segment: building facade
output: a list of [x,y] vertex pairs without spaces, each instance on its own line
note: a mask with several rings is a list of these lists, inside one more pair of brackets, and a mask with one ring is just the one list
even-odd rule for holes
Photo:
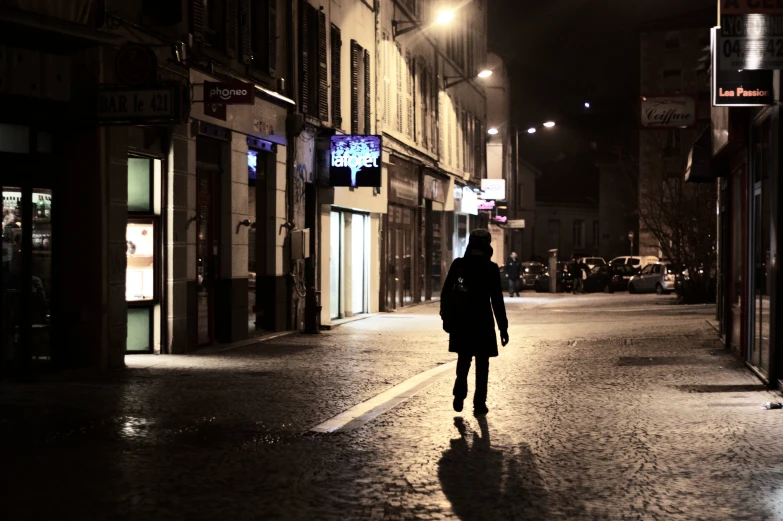
[[[478,215],[480,180],[487,177],[487,91],[476,74],[490,65],[486,50],[486,2],[482,0],[455,9],[448,24],[436,25],[441,6],[429,1],[219,0],[161,2],[129,1],[107,7],[97,1],[45,2],[21,0],[0,8],[0,150],[3,161],[3,263],[0,311],[2,373],[12,373],[38,365],[108,368],[123,367],[126,353],[184,353],[208,345],[244,342],[277,330],[315,331],[353,315],[394,309],[438,297],[449,263],[463,252],[471,229],[488,226],[490,214]],[[379,182],[360,186],[336,182],[333,143],[350,136],[381,138],[378,154]],[[72,121],[68,134],[55,133],[54,121]]]
[[640,35],[640,96],[685,96],[694,100],[696,124],[686,128],[641,128],[639,132],[638,167],[638,188],[640,227],[637,239],[638,255],[663,257],[661,245],[645,224],[645,216],[655,211],[649,207],[660,199],[661,188],[665,183],[680,182],[687,160],[690,147],[708,124],[710,111],[709,94],[709,77],[706,69],[701,66],[705,47],[709,46],[709,28],[702,11],[690,16],[679,17],[675,20],[663,20],[647,25]]
[[378,3],[378,53],[380,67],[378,77],[378,128],[383,137],[382,167],[388,183],[388,210],[381,224],[381,310],[392,310],[437,297],[451,261],[463,253],[471,229],[479,226],[477,195],[481,178],[486,176],[486,142],[487,120],[486,93],[476,76],[486,65],[486,4],[483,0],[463,5],[451,12],[453,17],[447,24],[437,24],[443,6],[431,1],[397,0]]

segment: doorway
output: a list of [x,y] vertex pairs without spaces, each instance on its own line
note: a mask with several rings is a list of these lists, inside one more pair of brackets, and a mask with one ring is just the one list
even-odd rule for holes
[[51,337],[52,259],[52,213],[53,193],[52,188],[41,183],[26,183],[0,186],[2,197],[2,268],[0,272],[0,290],[2,297],[0,304],[0,350],[3,371],[13,371],[52,361]]
[[220,227],[219,216],[220,186],[223,142],[200,135],[197,139],[196,222],[196,265],[197,287],[197,337],[198,345],[209,345],[215,342],[215,285],[220,273]]

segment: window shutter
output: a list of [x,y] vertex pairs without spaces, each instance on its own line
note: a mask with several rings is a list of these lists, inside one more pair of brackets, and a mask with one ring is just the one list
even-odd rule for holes
[[204,7],[203,0],[192,0],[191,3],[190,19],[191,25],[191,31],[194,43],[197,42],[202,42],[204,38]]
[[372,97],[371,94],[371,73],[370,52],[367,50],[364,51],[364,85],[365,89],[364,104],[365,111],[364,116],[364,133],[369,135],[372,131],[371,104]]
[[234,58],[237,56],[237,52],[239,31],[239,0],[227,0],[226,7],[226,51],[229,57]]
[[351,40],[351,134],[359,134],[359,73],[360,47],[356,40]]
[[309,88],[310,90],[309,75],[309,6],[305,0],[299,0],[299,79],[300,109],[302,114],[309,114],[310,101]]
[[251,20],[251,0],[240,0],[239,8],[240,26],[240,45],[239,54],[241,62],[248,65],[252,63],[252,37],[251,33],[252,29]]
[[[430,98],[431,102],[431,114],[430,120],[431,122],[430,145],[432,152],[438,154],[438,145],[440,137],[439,122],[437,117],[432,111],[434,111],[436,106],[439,108],[439,97],[438,90],[436,86],[436,77],[433,69],[431,67],[428,71],[429,86],[427,94]],[[442,145],[440,150],[442,153]]]
[[396,46],[395,60],[396,84],[396,130],[401,133],[403,132],[403,99],[404,95],[402,78],[404,73],[402,61],[402,51],[401,47],[398,43]]
[[389,50],[390,42],[388,33],[384,31],[383,34],[383,51],[382,55],[383,63],[383,119],[384,125],[389,126],[391,121],[390,106],[390,89],[391,81],[389,73]]
[[318,25],[317,29],[318,69],[318,116],[321,121],[328,121],[329,117],[328,104],[328,84],[327,47],[326,24],[325,12],[318,10],[317,15]]
[[414,83],[414,73],[415,65],[412,59],[410,51],[406,51],[405,61],[406,67],[405,73],[406,77],[406,98],[407,120],[407,134],[413,138],[415,134],[414,119],[414,95],[413,91]]
[[340,128],[342,123],[341,96],[341,48],[342,44],[341,37],[341,31],[336,26],[332,25],[331,30],[331,98],[332,122],[334,127]]
[[278,37],[277,24],[277,0],[269,0],[269,42],[268,51],[269,75],[275,75],[277,66],[277,41]]

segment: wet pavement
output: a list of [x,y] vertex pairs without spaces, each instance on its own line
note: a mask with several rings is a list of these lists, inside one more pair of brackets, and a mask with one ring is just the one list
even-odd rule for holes
[[347,433],[316,434],[309,429],[423,372],[452,361],[434,304],[357,321],[317,336],[291,335],[236,349],[183,356],[129,356],[127,371],[92,378],[65,376],[42,382],[0,384],[0,452],[3,519],[155,520],[268,519],[298,520],[435,519],[485,520],[562,519],[780,519],[783,514],[783,450],[779,447],[783,410],[761,411],[761,403],[778,400],[720,345],[707,321],[714,313],[710,306],[675,306],[672,298],[652,295],[525,295],[508,301],[511,342],[490,365],[489,416],[481,420],[451,410],[451,373],[433,378],[430,385],[402,403]]

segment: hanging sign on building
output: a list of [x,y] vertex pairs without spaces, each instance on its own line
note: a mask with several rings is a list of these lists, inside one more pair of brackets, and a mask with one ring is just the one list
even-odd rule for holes
[[783,14],[783,0],[720,0],[721,15],[765,14]]
[[381,165],[381,137],[373,135],[336,135],[331,137],[330,148],[330,186],[343,187],[380,187],[382,182]]
[[712,28],[712,106],[769,106],[774,105],[774,70],[739,70],[731,68],[727,69],[721,66],[721,62],[726,60],[720,51],[722,39],[719,28]]
[[210,103],[232,105],[240,104],[253,105],[255,100],[254,84],[245,82],[213,82],[205,81],[203,89],[204,99],[204,103]]
[[471,188],[467,187],[462,187],[461,212],[466,214],[473,215],[478,215],[478,197],[476,193]]
[[720,0],[720,41],[716,48],[719,55],[719,67],[724,70],[768,70],[783,69],[783,0]]
[[495,209],[495,200],[491,200],[479,199],[478,202],[478,210],[481,211],[487,211]]
[[517,229],[521,229],[525,228],[525,220],[523,219],[520,219],[516,220],[509,220],[505,223],[507,228]]
[[448,181],[430,174],[425,173],[423,177],[423,188],[422,190],[424,198],[437,202],[444,203],[446,202],[446,192],[448,184]]
[[497,200],[502,201],[506,199],[506,183],[504,179],[481,179],[481,188],[483,193],[481,197],[486,200]]
[[696,100],[690,96],[666,96],[662,97],[648,96],[641,96],[641,127],[648,129],[688,128],[695,125],[697,117],[696,110]]
[[97,109],[97,118],[102,123],[125,124],[153,123],[158,122],[162,123],[179,121],[184,117],[181,113],[181,93],[180,86],[175,84],[160,84],[152,86],[128,89],[109,87],[104,87],[98,92]]

